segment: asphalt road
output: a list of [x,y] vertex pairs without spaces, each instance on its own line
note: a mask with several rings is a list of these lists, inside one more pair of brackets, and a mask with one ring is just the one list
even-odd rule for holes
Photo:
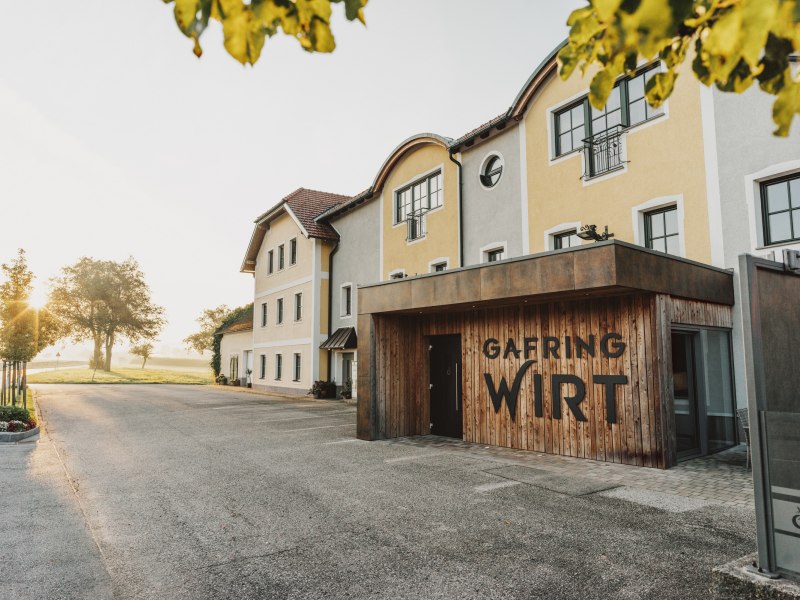
[[575,496],[528,484],[517,484],[489,472],[500,465],[492,459],[401,444],[355,441],[355,408],[338,403],[288,400],[198,386],[113,385],[36,387],[47,431],[38,444],[0,448],[0,598],[121,598],[198,599],[213,598],[708,598],[710,568],[755,550],[751,511],[713,506],[675,513],[593,493]]

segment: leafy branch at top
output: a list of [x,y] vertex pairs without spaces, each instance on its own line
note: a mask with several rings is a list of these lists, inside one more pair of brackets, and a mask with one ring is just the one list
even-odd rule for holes
[[303,49],[310,52],[332,52],[335,48],[335,42],[330,26],[332,3],[344,3],[346,18],[351,21],[357,19],[365,24],[363,9],[368,0],[164,0],[165,4],[174,3],[175,20],[180,30],[188,37],[194,40],[194,52],[199,57],[202,53],[199,39],[212,19],[222,23],[225,49],[237,60],[243,64],[255,64],[261,54],[266,37],[271,37],[280,31],[298,40]]
[[649,60],[660,57],[665,69],[651,78],[646,87],[647,100],[654,107],[660,106],[672,93],[677,77],[676,69],[691,55],[693,73],[705,86],[716,85],[721,91],[741,93],[757,81],[762,90],[775,96],[772,113],[777,136],[788,136],[794,115],[800,114],[800,82],[793,71],[792,56],[800,52],[800,0],[589,0],[589,5],[572,12],[567,23],[570,27],[568,44],[559,52],[560,76],[566,80],[578,67],[584,75],[592,64],[601,67],[590,83],[589,101],[598,109],[603,108],[618,76],[635,72],[640,57]]

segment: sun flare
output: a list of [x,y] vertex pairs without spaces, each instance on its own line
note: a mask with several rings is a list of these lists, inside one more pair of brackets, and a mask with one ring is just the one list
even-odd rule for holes
[[45,289],[38,287],[34,287],[32,292],[28,300],[28,305],[35,309],[40,309],[44,307],[47,303],[47,293]]

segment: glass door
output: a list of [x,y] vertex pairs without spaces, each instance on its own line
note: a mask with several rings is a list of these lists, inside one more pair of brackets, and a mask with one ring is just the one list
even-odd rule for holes
[[672,341],[673,400],[674,406],[676,445],[677,458],[684,458],[702,454],[701,439],[699,428],[697,388],[696,379],[694,341],[697,333],[672,332]]

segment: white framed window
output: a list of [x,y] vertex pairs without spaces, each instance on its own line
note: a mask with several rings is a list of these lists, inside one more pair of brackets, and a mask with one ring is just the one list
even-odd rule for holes
[[261,327],[266,327],[267,325],[268,311],[268,304],[269,303],[265,302],[261,304]]
[[267,256],[267,274],[270,275],[274,272],[274,252],[273,250],[269,250]]
[[562,249],[575,247],[581,244],[581,240],[577,235],[577,230],[573,229],[553,235],[553,249]]
[[791,244],[800,241],[800,173],[794,173],[787,176],[766,180],[760,183],[762,236],[764,246],[771,246],[783,244]]
[[278,298],[276,305],[276,324],[279,325],[283,324],[284,314],[284,298]]
[[389,272],[389,279],[394,280],[402,279],[406,277],[406,274],[404,269],[396,269],[394,270]]
[[440,257],[429,262],[429,273],[442,272],[448,270],[449,266],[449,257]]
[[292,238],[289,242],[289,265],[293,266],[297,264],[297,238]]
[[426,212],[443,206],[443,180],[442,169],[438,170],[419,179],[401,188],[394,193],[394,224],[399,224],[407,220],[409,216],[420,216]]
[[507,246],[507,242],[495,242],[482,247],[480,250],[479,263],[483,263],[496,262],[508,258]]
[[259,379],[266,379],[266,354],[261,354],[259,358]]
[[275,355],[275,380],[281,381],[282,376],[282,354],[279,353]]
[[295,293],[294,296],[294,321],[302,321],[302,299],[303,293]]
[[352,283],[349,282],[341,285],[340,310],[340,316],[347,317],[353,314],[352,306],[353,294],[352,295],[353,288]]
[[634,234],[634,242],[638,245],[664,252],[677,256],[686,257],[685,245],[684,212],[684,206],[683,195],[676,195],[655,198],[632,208],[632,214]]
[[[576,236],[581,227],[581,221],[567,222],[561,223],[544,231],[544,247],[549,250],[553,250],[572,247],[579,245],[583,242]],[[573,234],[574,238],[569,235]]]
[[278,271],[283,270],[285,265],[285,246],[286,245],[282,244],[278,246]]
[[301,378],[301,353],[294,353],[294,373],[293,382],[299,382]]
[[504,158],[499,152],[493,151],[484,157],[481,163],[479,174],[479,182],[484,189],[490,189],[496,186],[502,177],[505,166]]

